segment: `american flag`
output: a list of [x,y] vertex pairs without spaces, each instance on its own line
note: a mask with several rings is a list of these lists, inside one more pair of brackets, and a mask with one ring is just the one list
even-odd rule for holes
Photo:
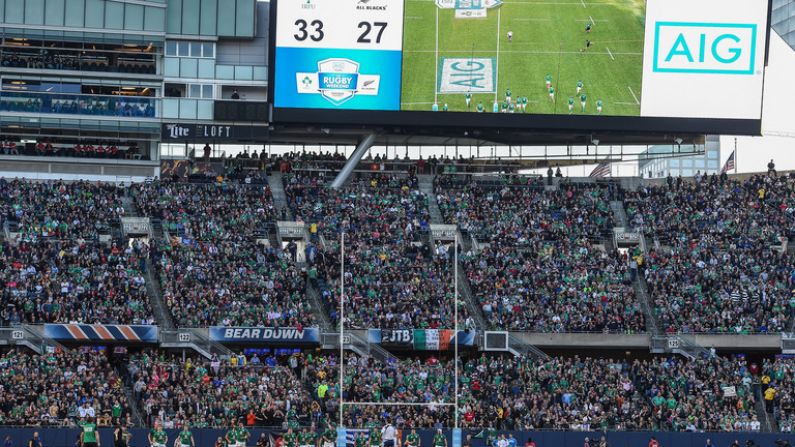
[[597,165],[595,169],[590,173],[589,177],[594,178],[603,178],[611,175],[612,171],[610,162],[604,162]]
[[725,164],[722,170],[722,173],[727,173],[727,172],[735,169],[735,151],[733,151],[728,159]]

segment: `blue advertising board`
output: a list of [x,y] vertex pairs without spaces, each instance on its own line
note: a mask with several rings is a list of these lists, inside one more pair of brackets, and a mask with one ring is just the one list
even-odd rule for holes
[[316,328],[275,328],[253,327],[215,327],[209,328],[209,332],[210,340],[218,342],[235,343],[259,343],[266,342],[288,344],[320,344],[320,331]]

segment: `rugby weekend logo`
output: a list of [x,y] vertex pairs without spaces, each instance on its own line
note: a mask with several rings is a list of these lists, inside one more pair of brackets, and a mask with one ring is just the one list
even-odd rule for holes
[[757,59],[758,28],[755,24],[704,23],[660,21],[655,24],[653,71],[659,73],[720,74],[731,75],[758,75],[756,67]]
[[487,10],[501,6],[503,2],[502,0],[436,0],[437,7],[441,9],[455,9],[455,18],[483,18],[487,17]]
[[318,62],[318,72],[296,72],[297,89],[299,94],[305,94],[320,95],[332,104],[339,106],[357,95],[378,96],[380,81],[380,75],[359,74],[360,64],[349,59],[332,58]]

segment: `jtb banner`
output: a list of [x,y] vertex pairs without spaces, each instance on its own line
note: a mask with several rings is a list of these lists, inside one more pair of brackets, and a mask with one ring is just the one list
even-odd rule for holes
[[211,341],[226,342],[251,343],[260,342],[269,342],[291,344],[319,344],[320,340],[320,333],[318,328],[305,328],[300,330],[295,328],[268,328],[246,327],[210,327],[209,332]]
[[[453,334],[454,330],[420,329],[368,329],[368,342],[397,348],[401,348],[417,350],[447,350],[452,348],[454,344]],[[459,330],[457,338],[459,346],[475,346],[475,341],[476,331],[467,331]]]
[[130,325],[99,325],[77,324],[44,324],[44,336],[55,340],[70,341],[94,341],[98,340],[107,341],[122,341],[152,343],[158,342],[158,326]]

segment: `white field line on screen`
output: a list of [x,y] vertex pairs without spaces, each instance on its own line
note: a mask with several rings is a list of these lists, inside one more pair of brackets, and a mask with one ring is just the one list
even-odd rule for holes
[[640,105],[635,102],[628,102],[618,101],[613,103],[619,105],[632,106],[636,106]]
[[499,8],[497,12],[497,48],[495,66],[495,103],[498,99],[499,91],[499,72],[500,52],[501,12],[503,8]]
[[581,0],[581,3],[583,8],[587,8],[587,6],[584,0]]
[[406,19],[413,20],[423,20],[424,18],[420,16],[406,16]]
[[631,87],[631,86],[626,87],[628,88],[634,99],[636,103],[636,105],[640,105],[640,102],[637,96]]
[[435,61],[434,70],[435,74],[434,95],[434,103],[437,103],[438,99],[438,95],[439,79],[438,80],[439,72],[439,8],[437,5],[435,8],[436,15],[435,22],[436,22],[435,29]]
[[589,18],[592,24],[596,24],[596,22],[593,18],[593,17],[589,15]]
[[[611,53],[614,56],[642,56],[642,53],[638,52],[598,52],[596,51],[583,54],[582,52],[576,51],[554,51],[512,50],[502,50],[498,53],[507,54],[550,55],[599,55],[610,56]],[[435,53],[435,50],[404,50],[403,53]],[[454,53],[471,54],[473,50],[443,50],[447,53]],[[486,50],[474,50],[475,55],[484,53],[489,54],[494,54],[490,51]]]
[[611,58],[611,59],[615,61],[616,60],[613,54],[609,48],[610,47],[606,47],[606,49],[608,53]]
[[576,22],[588,23],[589,22],[598,23],[596,22],[601,23],[610,22],[610,20],[605,19],[601,19],[594,21],[589,15],[589,19],[575,19]]
[[435,103],[433,102],[404,102],[401,104],[406,105],[431,105]]

